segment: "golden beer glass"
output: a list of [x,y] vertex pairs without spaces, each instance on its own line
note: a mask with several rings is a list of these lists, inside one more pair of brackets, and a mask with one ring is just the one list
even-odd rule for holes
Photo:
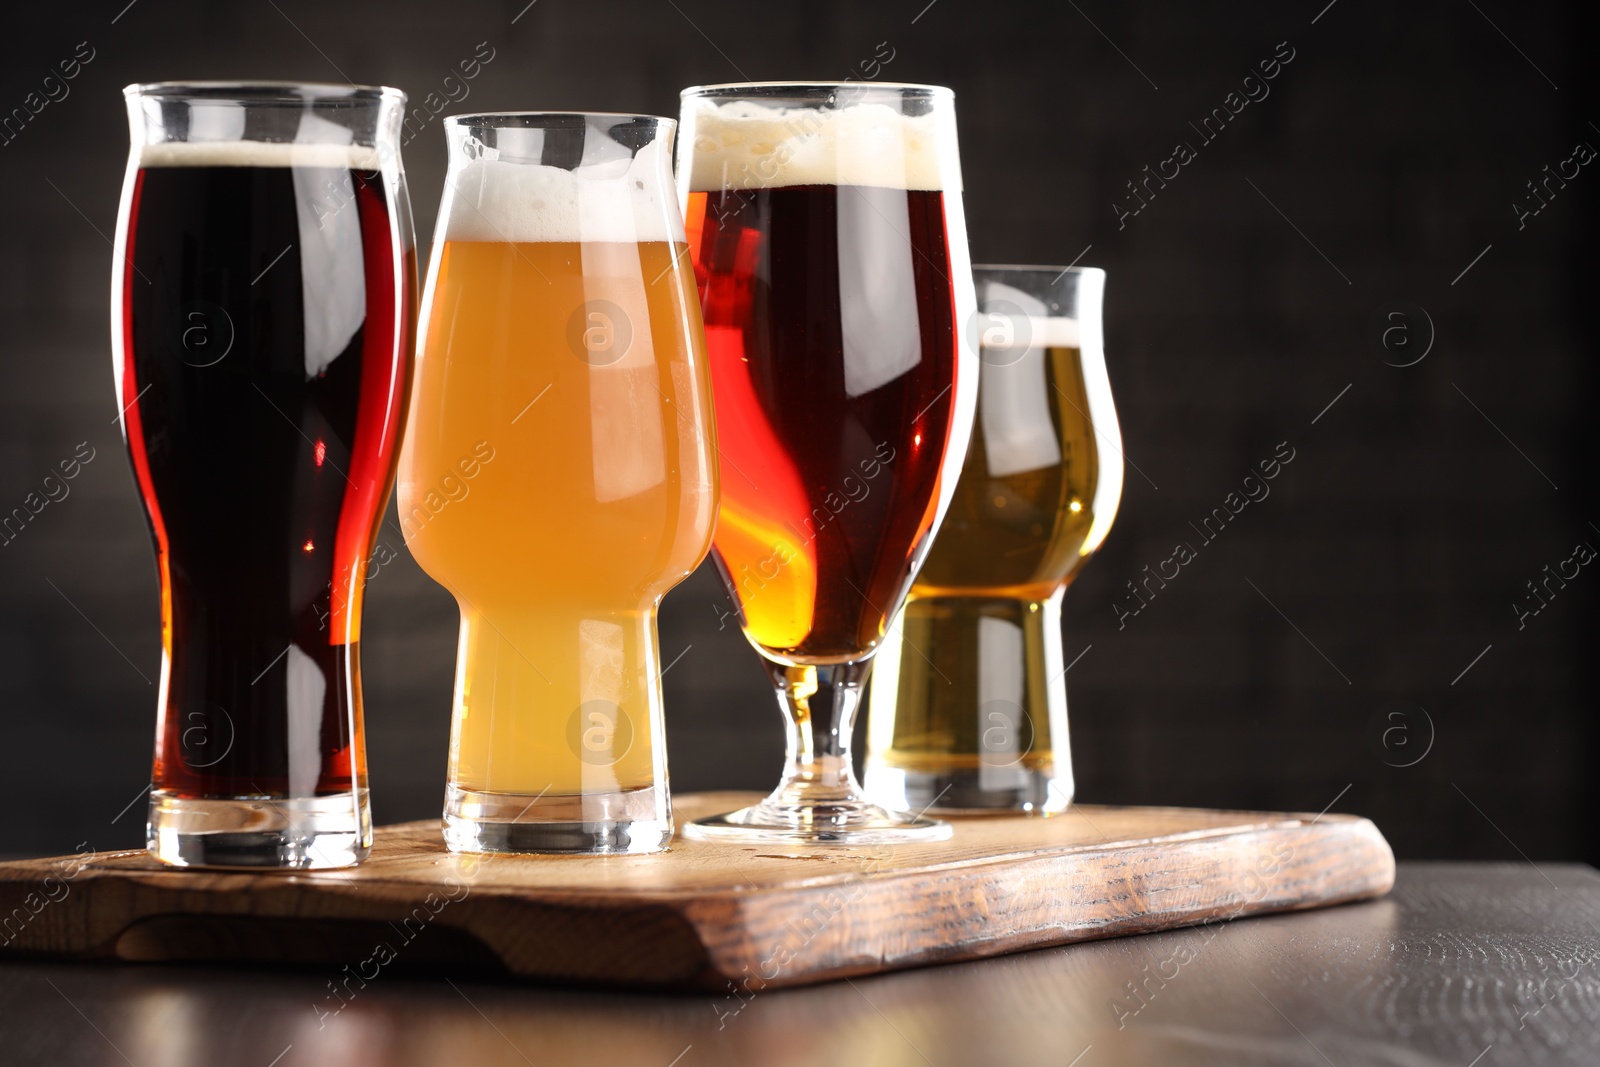
[[647,852],[662,849],[673,831],[666,773],[656,615],[662,596],[691,573],[708,552],[719,496],[709,386],[699,310],[671,173],[672,120],[627,115],[510,113],[453,117],[445,122],[450,158],[419,325],[420,344],[399,482],[400,518],[409,547],[424,570],[456,596],[461,621],[444,817],[446,842],[455,851]]
[[896,627],[885,640],[871,690],[865,788],[882,805],[952,811],[1060,811],[1073,799],[1060,607],[1066,587],[1102,543],[1115,517],[1124,478],[1120,433],[1104,360],[1101,309],[1105,273],[1094,268],[975,266],[979,310],[973,325],[980,347],[978,415],[955,495]]

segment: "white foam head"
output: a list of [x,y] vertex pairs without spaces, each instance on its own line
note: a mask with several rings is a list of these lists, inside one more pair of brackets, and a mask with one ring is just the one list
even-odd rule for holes
[[317,167],[377,171],[392,149],[352,144],[356,136],[351,128],[308,111],[299,116],[293,142],[270,142],[243,139],[247,111],[235,104],[198,101],[188,108],[188,139],[136,146],[141,167],[218,166],[257,167]]
[[1064,317],[984,313],[982,317],[983,331],[979,334],[983,349],[994,351],[1023,350],[1035,348],[1081,348],[1080,324],[1078,320]]
[[667,162],[671,139],[662,137],[643,146],[635,153],[617,153],[614,143],[606,157],[570,169],[496,157],[492,154],[451,167],[441,229],[446,241],[518,242],[683,242],[685,237]]
[[770,107],[747,99],[723,103],[692,96],[686,100],[682,123],[691,163],[688,181],[691,192],[807,185],[851,185],[920,190],[961,191],[961,183],[953,108],[944,102],[922,115],[909,116],[884,103],[864,102],[838,108]]
[[372,171],[380,169],[380,152],[371,146],[340,144],[242,141],[196,142],[171,141],[141,146],[138,163],[143,167],[214,166],[258,167],[325,167]]

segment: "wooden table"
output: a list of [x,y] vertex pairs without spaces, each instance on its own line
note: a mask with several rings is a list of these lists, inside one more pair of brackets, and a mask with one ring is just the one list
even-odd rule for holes
[[338,973],[126,965],[7,964],[0,967],[0,1063],[64,1066],[132,1063],[138,1067],[296,1067],[300,1065],[600,1065],[701,1067],[714,1064],[989,1065],[1257,1065],[1452,1067],[1600,1063],[1600,872],[1580,865],[1401,864],[1397,887],[1387,899],[1312,912],[1242,920],[1224,926],[1118,939],[740,998],[599,993],[385,969],[341,1007],[327,989]]

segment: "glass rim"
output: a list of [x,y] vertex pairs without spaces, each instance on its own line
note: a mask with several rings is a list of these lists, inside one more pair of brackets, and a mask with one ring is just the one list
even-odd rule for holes
[[393,100],[403,102],[407,99],[404,91],[394,87],[369,85],[261,80],[205,80],[201,81],[165,81],[128,84],[122,90],[125,97],[154,99],[235,101],[249,103],[343,103]]
[[974,275],[983,272],[1040,273],[1049,273],[1056,276],[1067,275],[1105,275],[1106,271],[1102,268],[1090,266],[1065,266],[1030,264],[1014,264],[975,263],[970,266]]
[[690,86],[680,91],[680,99],[726,93],[731,95],[752,94],[765,91],[777,96],[781,90],[797,90],[797,95],[852,89],[898,91],[904,95],[923,96],[929,99],[953,99],[954,93],[951,88],[932,84],[870,81],[832,81],[791,80],[787,81],[715,83]]
[[545,125],[541,120],[582,119],[615,119],[651,123],[671,128],[677,127],[677,120],[669,117],[635,113],[591,111],[495,111],[446,116],[443,123],[450,128],[485,129],[538,129]]

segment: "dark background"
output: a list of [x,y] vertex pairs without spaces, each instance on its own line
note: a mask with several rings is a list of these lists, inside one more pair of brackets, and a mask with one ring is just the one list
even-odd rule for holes
[[[1393,5],[1379,0],[1013,4],[967,0],[761,4],[698,0],[331,3],[118,1],[13,7],[0,37],[0,114],[7,113],[85,41],[94,60],[0,152],[0,512],[8,512],[82,441],[96,452],[65,500],[51,504],[0,552],[3,852],[141,845],[160,650],[154,558],[114,418],[107,315],[112,235],[126,151],[123,84],[160,79],[261,78],[391,84],[421,101],[486,41],[495,53],[456,110],[581,109],[676,114],[679,88],[704,81],[853,77],[949,84],[956,90],[973,261],[1093,264],[1108,269],[1107,352],[1130,466],[1120,515],[1104,549],[1065,598],[1074,759],[1084,801],[1352,811],[1373,817],[1403,857],[1600,859],[1595,821],[1592,641],[1599,575],[1589,566],[1520,630],[1512,604],[1581,541],[1600,547],[1593,496],[1593,223],[1600,164],[1589,165],[1519,230],[1512,203],[1582,140],[1600,146],[1592,81],[1595,29],[1581,3],[1461,0]],[[371,583],[363,639],[372,788],[380,822],[434,816],[441,805],[455,643],[455,605],[402,554]],[[674,787],[770,787],[781,756],[781,727],[755,655],[722,616],[724,595],[708,566],[666,599],[661,624],[666,700]],[[1171,586],[1121,629],[1111,604],[1285,440],[1297,458]],[[438,119],[405,150],[422,252],[431,234],[446,158]],[[1269,88],[1207,145],[1190,129],[1282,43],[1295,53]],[[1182,140],[1199,156],[1119,229],[1127,182]],[[1434,344],[1416,366],[1375,343],[1373,323],[1403,300],[1412,355]]]

